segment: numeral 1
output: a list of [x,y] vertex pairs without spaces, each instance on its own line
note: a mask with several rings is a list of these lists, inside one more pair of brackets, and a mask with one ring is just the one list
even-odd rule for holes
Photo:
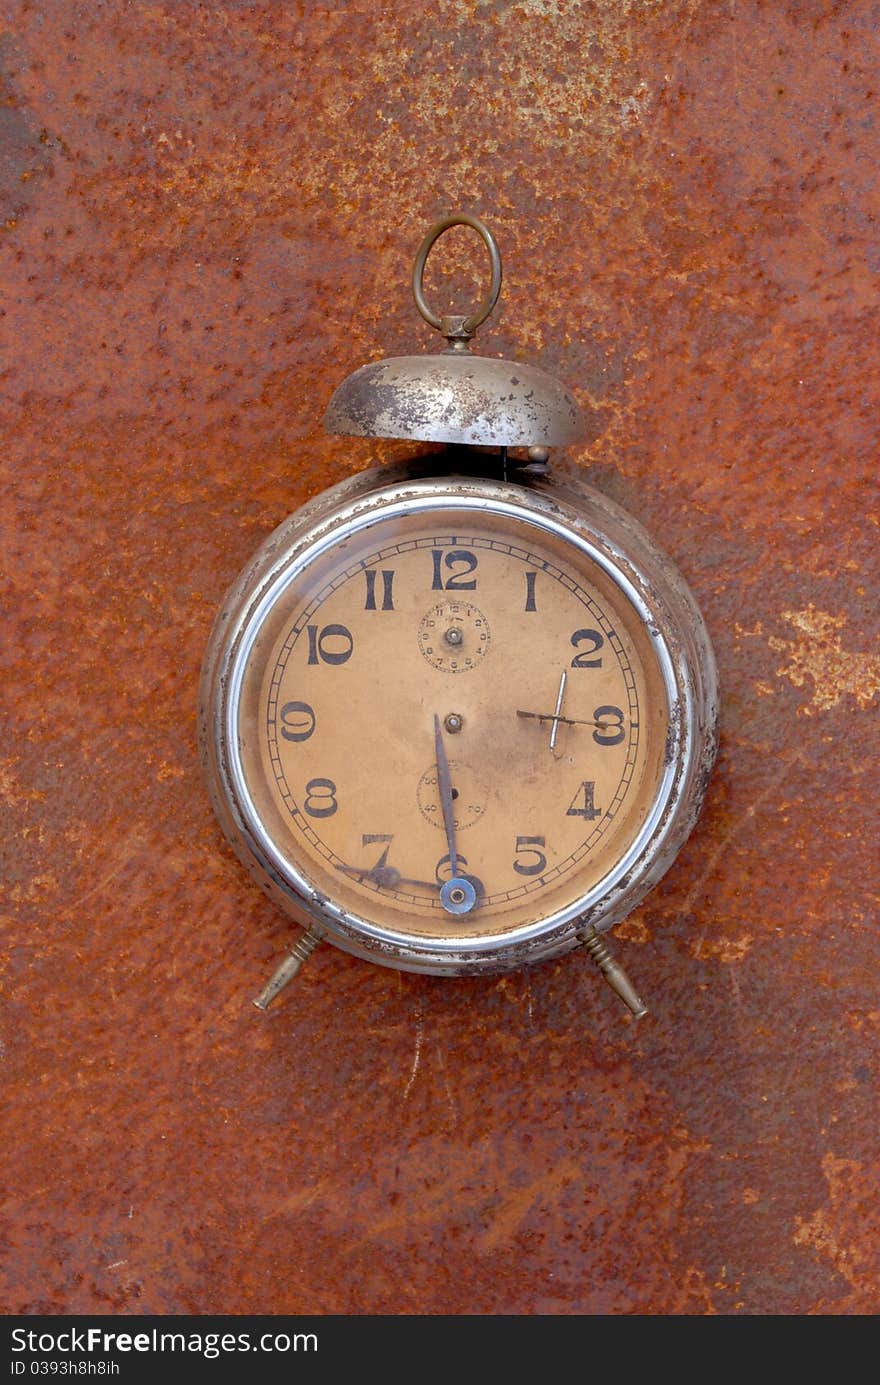
[[526,593],[525,612],[535,612],[537,609],[535,599],[535,588],[537,573],[538,572],[531,570],[525,572],[526,582]]

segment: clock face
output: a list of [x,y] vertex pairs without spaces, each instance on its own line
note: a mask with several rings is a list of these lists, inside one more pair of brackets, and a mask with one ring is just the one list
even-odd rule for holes
[[472,502],[438,507],[400,505],[348,525],[304,554],[278,578],[254,615],[239,657],[230,729],[249,815],[281,876],[290,875],[364,925],[405,939],[444,940],[503,935],[578,909],[625,869],[660,802],[669,720],[668,698],[652,635],[624,583],[582,540],[513,507]]

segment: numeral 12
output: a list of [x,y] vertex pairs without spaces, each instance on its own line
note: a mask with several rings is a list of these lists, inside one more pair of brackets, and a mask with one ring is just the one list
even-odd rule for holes
[[[432,549],[433,565],[433,573],[432,590],[441,590],[460,591],[476,589],[476,579],[466,580],[477,568],[478,559],[476,555],[464,550],[455,550],[446,552],[445,557],[441,549]],[[444,582],[442,572],[443,564],[451,573]],[[456,567],[461,568],[459,572],[453,571]]]

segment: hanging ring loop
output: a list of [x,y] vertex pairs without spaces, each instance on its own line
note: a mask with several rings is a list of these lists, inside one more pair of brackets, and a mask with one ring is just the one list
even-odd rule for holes
[[[434,328],[453,340],[467,340],[492,311],[499,296],[502,280],[502,267],[499,247],[493,235],[481,220],[467,214],[453,214],[435,223],[425,237],[415,258],[412,283],[415,302],[422,317]],[[478,232],[488,249],[491,263],[491,283],[487,295],[476,311],[467,317],[440,316],[431,309],[425,300],[423,288],[424,271],[428,256],[436,240],[447,230],[458,225],[468,226]]]

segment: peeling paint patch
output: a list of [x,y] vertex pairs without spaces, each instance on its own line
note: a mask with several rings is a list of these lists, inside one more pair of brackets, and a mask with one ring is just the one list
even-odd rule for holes
[[794,641],[771,636],[767,639],[770,648],[788,656],[788,661],[777,670],[777,676],[787,678],[797,687],[804,687],[812,679],[814,690],[810,703],[801,709],[802,714],[810,715],[833,708],[847,695],[853,696],[861,709],[868,709],[880,691],[880,656],[843,650],[838,632],[846,623],[847,618],[820,611],[811,602],[804,610],[783,612],[782,616],[798,633]]
[[699,938],[691,946],[691,953],[696,959],[701,960],[714,957],[724,963],[732,963],[741,961],[749,951],[753,942],[752,934],[743,934],[739,938],[731,939],[726,938],[716,939]]

